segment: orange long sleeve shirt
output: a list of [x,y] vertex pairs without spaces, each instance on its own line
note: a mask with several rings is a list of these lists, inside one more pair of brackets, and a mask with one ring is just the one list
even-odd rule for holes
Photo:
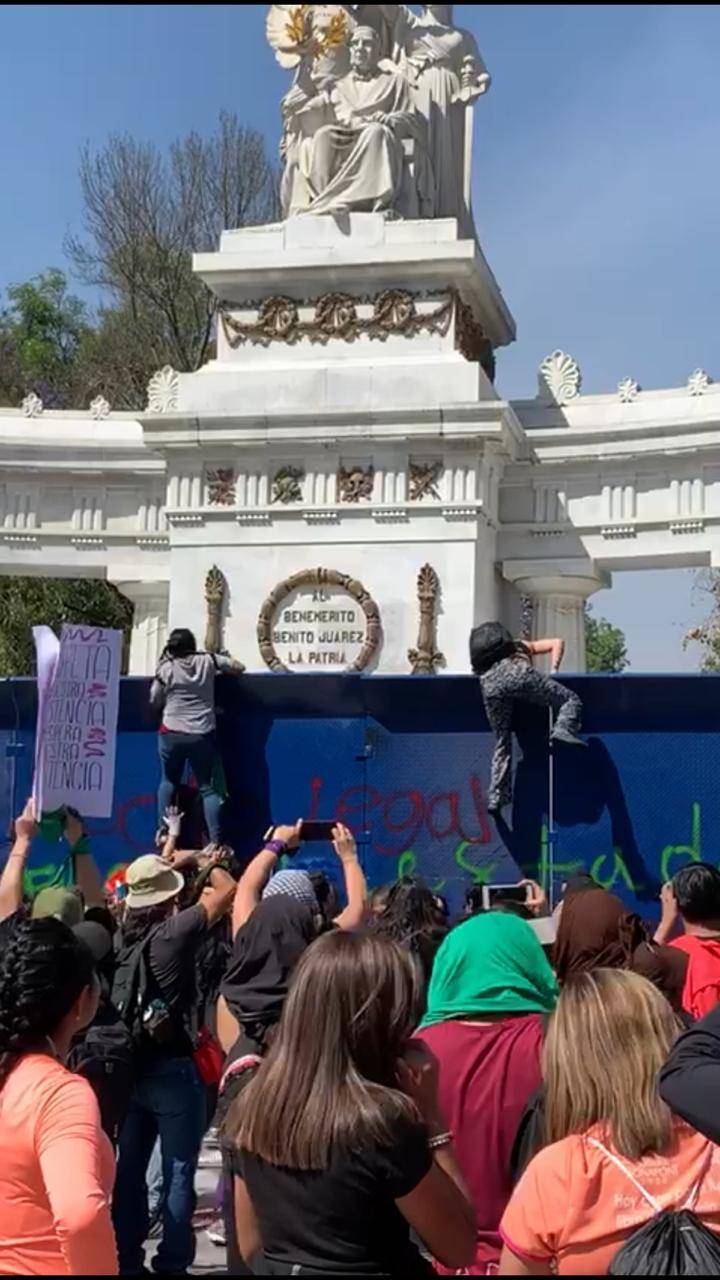
[[118,1265],[109,1205],[114,1177],[114,1156],[110,1142],[102,1130],[96,1099],[88,1083],[48,1055],[28,1055],[14,1068],[0,1094],[0,1275],[117,1275]]

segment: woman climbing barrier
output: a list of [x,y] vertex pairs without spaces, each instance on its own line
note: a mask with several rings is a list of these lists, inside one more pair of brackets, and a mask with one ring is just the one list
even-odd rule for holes
[[547,639],[532,641],[516,641],[502,624],[490,621],[474,628],[470,637],[470,659],[473,672],[479,677],[484,704],[489,723],[496,736],[487,806],[490,813],[498,813],[512,801],[512,717],[515,704],[525,702],[550,708],[556,715],[551,740],[582,746],[586,745],[579,736],[582,717],[582,704],[578,696],[558,682],[534,669],[532,657],[550,653],[552,673],[559,671],[564,653],[564,641],[560,639]]

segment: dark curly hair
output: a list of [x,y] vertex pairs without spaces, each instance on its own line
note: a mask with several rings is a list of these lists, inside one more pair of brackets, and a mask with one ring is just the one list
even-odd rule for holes
[[415,950],[423,937],[434,932],[439,924],[437,905],[433,894],[421,879],[410,876],[402,876],[390,889],[384,910],[371,926],[372,932]]
[[0,957],[0,1090],[4,1086],[11,1071],[25,1054],[46,1048],[46,1039],[51,1036],[83,991],[93,980],[93,962],[89,949],[62,923],[52,917],[19,922]]

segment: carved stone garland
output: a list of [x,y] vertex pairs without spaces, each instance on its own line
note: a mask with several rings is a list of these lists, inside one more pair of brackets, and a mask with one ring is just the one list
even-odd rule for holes
[[494,382],[496,373],[496,360],[491,341],[486,336],[471,307],[462,300],[458,295],[456,299],[456,313],[455,344],[457,349],[468,361],[480,364],[491,382]]
[[319,568],[298,572],[282,582],[273,590],[263,604],[258,618],[257,633],[260,653],[267,666],[273,671],[287,673],[288,669],[281,661],[274,647],[273,632],[276,615],[283,601],[294,591],[302,587],[336,587],[346,592],[361,606],[366,618],[366,636],[364,645],[355,662],[346,668],[346,672],[358,672],[364,670],[380,646],[383,635],[379,607],[361,583],[350,576],[334,570]]
[[[325,345],[333,339],[351,342],[364,335],[384,342],[394,334],[411,338],[422,332],[446,335],[450,327],[457,298],[454,290],[443,291],[442,300],[432,312],[418,312],[414,295],[402,289],[389,289],[370,297],[354,297],[341,293],[328,293],[306,303],[314,308],[313,320],[300,320],[300,303],[286,296],[273,296],[258,303],[257,320],[245,324],[230,314],[233,304],[221,303],[220,315],[226,340],[233,350],[246,343],[267,347],[276,341],[292,345],[306,337],[311,343]],[[357,309],[363,305],[372,305],[372,316],[360,317]]]
[[420,617],[417,647],[407,651],[413,674],[422,675],[435,675],[439,667],[445,663],[444,655],[437,649],[436,622],[440,586],[437,572],[427,563],[420,571],[417,585]]

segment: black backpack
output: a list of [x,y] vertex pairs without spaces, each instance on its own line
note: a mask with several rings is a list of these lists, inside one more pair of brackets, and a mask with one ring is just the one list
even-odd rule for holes
[[[676,1210],[663,1208],[651,1194],[643,1187],[621,1160],[610,1152],[597,1139],[591,1139],[592,1144],[620,1169],[654,1210],[654,1216],[646,1223],[635,1230],[614,1256],[606,1274],[626,1276],[707,1276],[720,1274],[720,1238],[705,1226],[693,1211],[700,1189],[701,1177],[697,1181],[684,1205]],[[709,1168],[713,1150],[711,1146],[703,1175]]]
[[509,631],[500,622],[492,621],[480,625],[474,628],[470,637],[470,659],[473,672],[477,675],[481,675],[488,671],[495,663],[515,652],[516,645]]
[[168,1005],[150,968],[149,953],[152,941],[162,927],[161,923],[133,944],[121,950],[118,956],[112,991],[112,1001],[129,1031],[137,1051],[149,1045],[161,1048],[173,1042],[182,1029],[194,1046],[197,1036],[194,1011],[185,1017],[176,1014]]
[[174,1028],[172,1016],[152,975],[149,964],[149,951],[151,943],[162,926],[158,925],[133,944],[122,949],[118,955],[112,991],[112,1001],[129,1032],[136,1049],[140,1049],[148,1038],[156,1044],[161,1045],[172,1036]]
[[136,1077],[135,1050],[130,1030],[109,1004],[106,1009],[72,1046],[68,1060],[69,1069],[85,1078],[93,1089],[100,1109],[102,1126],[112,1143],[116,1143],[130,1105]]

